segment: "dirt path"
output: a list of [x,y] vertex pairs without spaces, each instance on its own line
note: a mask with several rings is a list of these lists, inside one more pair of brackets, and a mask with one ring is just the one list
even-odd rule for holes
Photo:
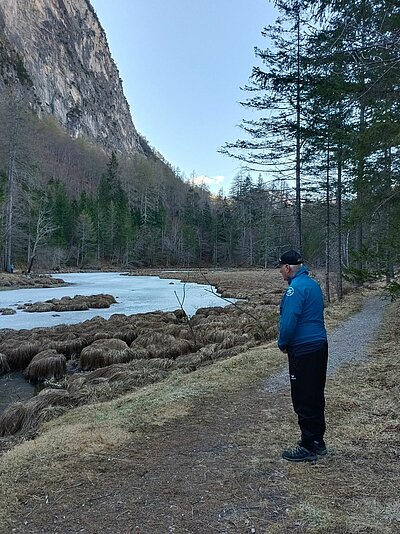
[[[287,388],[283,387],[286,369],[275,377],[246,390],[227,396],[202,400],[188,416],[158,428],[140,429],[129,445],[105,455],[93,454],[84,471],[71,474],[70,483],[61,486],[56,482],[25,502],[23,515],[15,519],[14,527],[6,532],[38,534],[103,533],[177,534],[303,532],[300,524],[287,530],[280,525],[290,509],[297,504],[295,496],[287,490],[286,481],[299,470],[321,469],[329,466],[336,459],[329,457],[313,466],[308,465],[292,466],[279,459],[282,446],[290,445],[290,439],[295,438],[297,430],[292,412]],[[367,351],[367,344],[373,340],[385,307],[381,301],[369,301],[364,308],[330,335],[332,370],[345,361]],[[355,354],[350,348],[357,343],[359,347]]]

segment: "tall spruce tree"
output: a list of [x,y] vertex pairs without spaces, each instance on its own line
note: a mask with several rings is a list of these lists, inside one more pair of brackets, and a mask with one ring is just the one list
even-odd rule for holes
[[242,130],[250,139],[240,139],[232,143],[226,143],[220,151],[245,163],[247,169],[261,170],[267,174],[269,180],[292,180],[295,184],[295,202],[293,206],[293,225],[294,237],[292,243],[302,250],[301,209],[302,191],[301,168],[301,158],[303,121],[307,118],[303,112],[303,101],[302,94],[307,75],[304,57],[304,45],[308,30],[307,22],[308,13],[306,9],[308,2],[300,0],[277,1],[275,3],[281,15],[274,25],[264,28],[262,34],[268,41],[268,48],[262,50],[256,47],[255,54],[264,66],[254,66],[249,83],[243,90],[256,95],[241,103],[244,107],[259,110],[260,118],[253,120],[243,119],[241,125]]

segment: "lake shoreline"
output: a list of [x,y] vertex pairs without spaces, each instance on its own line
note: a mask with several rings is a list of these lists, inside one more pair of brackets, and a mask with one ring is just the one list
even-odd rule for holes
[[[203,306],[199,306],[191,316],[185,316],[177,301],[173,301],[170,310],[131,314],[111,313],[110,318],[96,316],[88,320],[67,324],[27,329],[0,329],[0,353],[6,356],[5,364],[13,371],[27,369],[33,359],[46,350],[54,350],[66,358],[67,374],[54,384],[61,386],[66,396],[72,395],[71,404],[86,402],[94,397],[100,400],[114,397],[132,388],[163,379],[175,370],[191,371],[220,359],[227,358],[276,335],[276,317],[281,292],[279,280],[275,272],[268,275],[274,279],[260,299],[260,290],[254,290],[264,278],[265,273],[240,273],[240,279],[231,272],[218,273],[219,278],[213,278],[212,282],[233,294],[246,287],[245,296],[251,299],[235,307],[214,294],[210,295],[210,286],[187,281],[186,270],[182,281],[176,278],[178,273],[167,273],[155,272],[146,276],[128,277],[112,273],[111,280],[122,281],[129,287],[129,297],[137,292],[141,296],[148,293],[150,287],[162,287],[170,297],[185,290],[187,298],[192,290],[202,289],[207,294]],[[101,282],[104,273],[94,273],[89,278]],[[108,340],[119,347],[111,353],[107,348]],[[147,284],[142,292],[135,287],[141,283]],[[214,306],[207,305],[212,297]],[[156,289],[159,298],[161,289]]]
[[3,291],[33,288],[38,288],[61,287],[68,284],[63,280],[48,274],[36,274],[30,275],[19,273],[0,273],[0,292]]
[[[96,272],[91,271],[86,273],[63,273],[64,284],[47,287],[24,287],[19,290],[13,288],[0,292],[0,309],[11,309],[15,313],[7,315],[0,315],[0,329],[30,329],[38,327],[52,327],[58,324],[71,324],[83,322],[97,316],[108,318],[115,314],[122,314],[129,315],[141,313],[146,313],[158,310],[168,312],[181,307],[182,299],[185,312],[190,316],[194,315],[198,308],[228,305],[230,303],[221,301],[216,288],[211,288],[200,281],[187,282],[179,279],[174,272],[165,276],[160,273],[153,272],[145,275],[136,273],[130,277],[126,271]],[[106,293],[111,294],[117,301],[108,308],[92,308],[80,311],[63,311],[62,317],[52,314],[51,310],[31,313],[29,319],[25,316],[21,315],[27,304],[40,301],[48,302],[55,299],[68,298],[73,298],[78,295],[85,297],[100,295]]]

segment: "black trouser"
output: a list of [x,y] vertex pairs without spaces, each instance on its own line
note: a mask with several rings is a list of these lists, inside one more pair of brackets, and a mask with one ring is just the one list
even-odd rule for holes
[[318,350],[296,354],[296,351],[288,351],[291,389],[291,395],[294,410],[298,416],[298,422],[301,432],[301,445],[312,451],[315,447],[314,441],[324,444],[323,439],[325,431],[325,419],[324,415],[325,403],[324,391],[326,379],[326,375],[328,352],[328,345],[326,341]]

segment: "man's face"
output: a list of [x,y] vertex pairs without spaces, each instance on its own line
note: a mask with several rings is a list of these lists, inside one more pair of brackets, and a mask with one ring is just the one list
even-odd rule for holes
[[279,270],[284,280],[287,281],[290,275],[290,266],[287,264],[282,264],[279,266]]

